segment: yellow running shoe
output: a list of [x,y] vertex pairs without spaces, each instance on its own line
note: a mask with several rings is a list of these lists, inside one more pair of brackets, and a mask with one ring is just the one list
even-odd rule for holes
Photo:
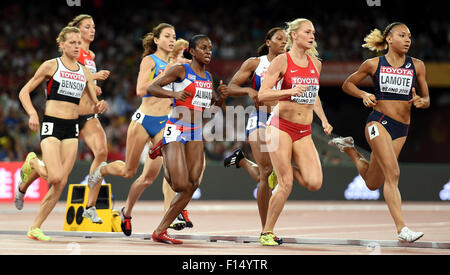
[[30,229],[32,228],[30,228],[27,234],[27,237],[34,240],[43,241],[50,241],[53,239],[50,237],[45,235],[40,228]]
[[276,171],[271,171],[273,172],[269,175],[268,180],[268,182],[269,188],[273,190],[277,185],[278,184],[277,180],[277,176],[275,172]]
[[35,169],[31,166],[30,161],[36,158],[37,158],[37,156],[34,152],[30,152],[27,156],[25,161],[20,171],[20,174],[22,182],[28,182],[28,180],[30,176],[34,170]]
[[275,236],[273,233],[269,232],[261,234],[259,242],[264,246],[277,246],[281,244],[279,243],[274,240]]

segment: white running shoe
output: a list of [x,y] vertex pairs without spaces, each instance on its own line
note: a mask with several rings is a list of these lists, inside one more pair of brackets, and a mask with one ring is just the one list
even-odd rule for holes
[[329,145],[338,147],[341,152],[344,152],[344,148],[349,147],[354,147],[354,141],[352,137],[348,137],[342,138],[344,137],[340,137],[332,139],[328,144],[330,144]]
[[83,212],[82,217],[89,219],[92,223],[101,224],[103,223],[102,219],[98,217],[97,212],[96,214],[96,209],[94,206],[87,209],[86,208]]
[[406,227],[407,226],[403,227],[399,235],[398,236],[398,240],[401,242],[413,243],[414,242],[421,238],[424,234],[423,232],[415,232]]
[[20,178],[19,177],[19,181],[18,186],[15,193],[14,200],[15,207],[19,210],[22,210],[24,205],[24,201],[25,193],[23,193],[20,191],[19,190],[19,186],[20,186],[22,182]]
[[101,168],[107,165],[107,163],[106,162],[102,162],[94,171],[90,176],[89,174],[88,182],[88,186],[91,190],[93,188],[102,180],[103,176],[100,171]]

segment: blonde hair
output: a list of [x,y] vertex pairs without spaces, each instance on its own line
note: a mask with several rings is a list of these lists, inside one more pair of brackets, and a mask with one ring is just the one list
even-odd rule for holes
[[81,33],[79,29],[80,28],[75,27],[67,26],[63,28],[59,34],[56,40],[59,49],[59,53],[60,51],[62,54],[62,49],[60,48],[60,44],[61,42],[65,42],[67,38],[67,34],[72,33],[76,33],[80,34]]
[[[310,22],[312,25],[312,22],[308,19],[302,18],[298,18],[293,21],[289,22],[286,22],[287,26],[286,32],[288,36],[288,44],[287,42],[286,50],[288,50],[292,47],[293,43],[291,34],[296,31],[297,31],[301,24],[305,22]],[[317,43],[318,42],[314,41],[313,47],[305,52],[307,53],[306,54],[311,57],[317,57],[320,55],[319,54],[316,48],[317,48]]]
[[179,53],[183,51],[189,46],[189,42],[181,38],[175,42],[173,51],[169,54],[171,60],[172,59],[179,55]]
[[153,29],[152,32],[146,34],[143,39],[142,41],[143,49],[144,47],[144,52],[142,56],[143,57],[147,56],[147,55],[155,53],[157,50],[157,46],[154,40],[155,37],[158,38],[160,37],[162,31],[166,28],[170,28],[175,29],[174,26],[167,23],[161,23]]
[[383,33],[378,29],[375,29],[363,39],[366,43],[362,45],[363,48],[367,48],[372,51],[380,52],[385,50],[388,49],[388,43],[386,38],[390,34],[394,27],[401,25],[406,25],[400,22],[394,22],[387,26]]
[[72,20],[72,21],[68,23],[68,26],[73,27],[80,27],[82,21],[86,19],[93,19],[92,16],[91,16],[87,14],[81,14],[77,16]]

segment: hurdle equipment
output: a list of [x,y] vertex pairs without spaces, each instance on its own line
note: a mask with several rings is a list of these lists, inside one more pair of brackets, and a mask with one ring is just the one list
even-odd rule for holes
[[87,204],[89,193],[89,189],[87,185],[79,184],[70,184],[69,186],[66,207],[63,231],[106,232],[121,232],[120,221],[120,216],[118,212],[112,209],[111,196],[111,184],[102,184],[95,207],[96,207],[98,216],[103,220],[103,224],[97,224],[93,223],[88,219],[82,216]]

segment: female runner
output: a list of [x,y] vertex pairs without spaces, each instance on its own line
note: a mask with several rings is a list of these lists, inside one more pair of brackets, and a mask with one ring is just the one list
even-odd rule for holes
[[[426,71],[424,63],[420,60],[407,55],[411,45],[411,33],[406,25],[397,21],[387,26],[382,34],[377,28],[364,39],[366,43],[362,46],[378,52],[388,50],[385,55],[367,60],[360,66],[359,70],[350,76],[344,83],[342,87],[345,93],[361,99],[365,107],[374,109],[366,122],[365,135],[366,139],[372,150],[370,161],[366,160],[354,147],[353,137],[339,138],[332,139],[329,144],[336,146],[350,157],[370,190],[376,190],[384,184],[383,193],[391,215],[394,221],[397,231],[399,240],[403,242],[413,242],[422,237],[424,233],[410,230],[406,225],[402,215],[401,206],[402,200],[398,185],[400,173],[398,157],[405,143],[408,133],[412,105],[424,109],[430,106],[429,92],[426,77]],[[372,77],[374,85],[374,95],[359,89],[356,85],[368,76]],[[420,96],[416,94],[416,87],[420,92]]]

